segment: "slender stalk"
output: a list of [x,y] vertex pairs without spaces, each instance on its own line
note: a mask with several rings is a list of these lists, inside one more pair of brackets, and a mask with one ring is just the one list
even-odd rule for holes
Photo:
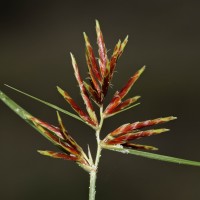
[[90,179],[89,196],[89,200],[95,200],[96,188],[96,183],[98,168],[99,161],[101,156],[101,153],[102,149],[100,143],[101,142],[100,137],[100,133],[103,123],[104,119],[103,114],[103,106],[101,106],[100,109],[100,122],[99,126],[96,130],[97,149],[96,157],[95,161],[94,170],[90,172]]

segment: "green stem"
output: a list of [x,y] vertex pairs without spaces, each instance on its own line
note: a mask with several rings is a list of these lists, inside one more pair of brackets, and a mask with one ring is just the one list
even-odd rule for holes
[[90,179],[89,196],[89,200],[95,200],[96,188],[96,183],[98,168],[99,163],[101,155],[101,153],[102,149],[100,144],[101,142],[100,137],[100,133],[103,123],[104,119],[103,114],[103,106],[101,106],[100,109],[100,123],[98,129],[97,128],[96,133],[97,147],[96,160],[95,158],[94,170],[90,172]]

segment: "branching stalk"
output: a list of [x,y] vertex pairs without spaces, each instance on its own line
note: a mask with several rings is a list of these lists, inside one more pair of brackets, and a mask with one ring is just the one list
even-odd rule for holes
[[98,165],[100,160],[101,154],[102,149],[100,143],[101,142],[100,137],[100,133],[103,123],[104,119],[103,114],[103,106],[101,106],[100,109],[100,123],[96,131],[96,135],[97,147],[96,157],[95,161],[94,170],[90,172],[90,178],[89,195],[89,200],[95,200],[96,188],[96,182],[98,169]]

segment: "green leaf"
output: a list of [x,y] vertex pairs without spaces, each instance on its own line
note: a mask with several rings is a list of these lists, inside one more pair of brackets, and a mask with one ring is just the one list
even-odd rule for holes
[[8,87],[9,87],[9,88],[14,90],[22,94],[31,98],[44,104],[47,105],[47,106],[52,108],[65,114],[72,117],[85,123],[81,118],[76,115],[61,108],[53,104],[40,99],[29,94],[19,90],[6,84],[4,85]]
[[188,160],[178,158],[167,156],[157,154],[146,152],[135,150],[124,148],[120,145],[108,145],[102,144],[102,148],[123,153],[132,154],[138,156],[140,156],[152,159],[157,160],[168,162],[180,164],[187,165],[196,166],[200,166],[200,162]]
[[30,122],[30,117],[34,117],[24,109],[17,104],[11,99],[1,91],[0,92],[0,100],[1,100],[12,110],[20,117],[25,121],[31,126],[43,135],[44,135],[44,134],[43,130],[37,128],[34,123],[33,124],[31,120]]

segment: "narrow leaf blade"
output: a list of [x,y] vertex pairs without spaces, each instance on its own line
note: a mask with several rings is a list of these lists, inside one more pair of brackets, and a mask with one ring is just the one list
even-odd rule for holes
[[106,149],[123,153],[132,154],[138,156],[145,157],[151,159],[163,161],[168,162],[179,164],[187,165],[196,166],[200,167],[200,162],[196,161],[194,161],[183,159],[178,158],[169,156],[161,155],[153,153],[146,152],[135,150],[123,148],[124,147],[113,145],[103,145],[102,147]]
[[61,108],[53,104],[40,99],[29,94],[17,89],[6,84],[4,85],[8,87],[11,89],[20,93],[33,99],[46,105],[47,106],[52,108],[65,114],[78,120],[84,122],[81,118],[76,115]]

